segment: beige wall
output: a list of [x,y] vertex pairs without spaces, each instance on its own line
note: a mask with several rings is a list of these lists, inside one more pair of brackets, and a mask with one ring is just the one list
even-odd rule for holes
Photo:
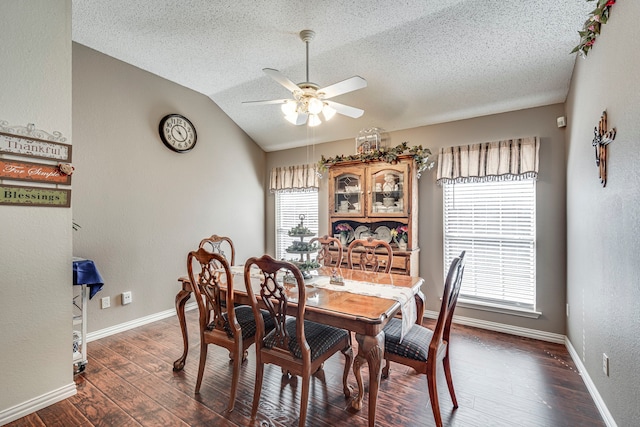
[[[543,313],[539,319],[534,319],[471,309],[457,308],[456,315],[555,334],[564,334],[565,328],[565,163],[565,130],[557,128],[556,118],[565,114],[563,104],[549,106],[394,132],[390,133],[389,145],[394,146],[406,141],[411,145],[422,145],[431,149],[435,154],[440,147],[527,136],[537,136],[541,137],[540,162],[540,173],[537,185],[537,309]],[[439,307],[439,299],[444,280],[442,250],[442,191],[435,184],[435,169],[424,174],[419,181],[419,216],[420,274],[425,280],[424,290],[427,300],[427,310],[436,311]],[[354,139],[349,139],[310,147],[267,153],[267,171],[276,166],[315,162],[323,155],[332,157],[338,154],[352,154],[355,148]],[[267,199],[267,249],[274,252],[274,195],[268,194]],[[325,175],[320,187],[320,234],[326,233],[328,224],[327,197],[327,180]]]
[[[0,206],[0,364],[3,368],[0,390],[0,424],[22,415],[21,403],[33,399],[31,405],[42,407],[75,393],[72,364],[72,285],[71,259],[72,255],[72,214],[69,208],[24,207]],[[34,0],[29,2],[7,0],[0,2],[0,26],[2,33],[0,47],[0,119],[11,125],[25,126],[30,123],[47,132],[60,131],[71,144],[71,0]],[[17,184],[6,179],[3,184]]]
[[[74,218],[83,228],[73,233],[74,255],[94,259],[106,283],[104,289],[89,304],[89,333],[171,309],[178,289],[177,277],[186,274],[186,255],[204,237],[215,233],[231,237],[237,249],[237,260],[264,253],[264,152],[207,97],[81,45],[73,43],[73,116],[75,170],[74,177]],[[196,126],[198,138],[195,148],[190,152],[178,154],[165,147],[158,136],[158,122],[167,113],[182,113]],[[133,291],[133,304],[121,306],[120,295],[123,291]],[[111,309],[100,310],[99,299],[106,296],[111,296]]]
[[[567,182],[568,250],[568,300],[571,310],[566,333],[618,426],[634,426],[640,423],[640,271],[640,139],[640,81],[637,74],[640,69],[640,42],[637,36],[637,21],[640,16],[640,1],[616,2],[612,9],[610,18],[586,59],[578,59],[566,107],[568,116]],[[600,185],[592,147],[593,131],[603,110],[607,110],[610,127],[618,129],[615,141],[608,146],[608,180],[605,189]],[[610,356],[610,376],[605,376],[601,367],[603,352]]]

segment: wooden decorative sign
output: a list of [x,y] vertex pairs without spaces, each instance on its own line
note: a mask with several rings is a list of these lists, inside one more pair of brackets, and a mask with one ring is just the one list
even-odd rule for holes
[[71,152],[72,146],[70,145],[57,142],[43,140],[26,136],[3,133],[0,132],[0,153],[5,153],[14,155],[23,156],[67,162],[71,161]]
[[0,184],[0,205],[29,206],[62,207],[70,207],[71,199],[71,190],[65,189],[55,189],[38,187],[20,186],[16,186]]
[[4,159],[0,159],[0,179],[8,179],[32,182],[49,183],[67,185],[71,185],[71,176],[62,172],[59,166],[43,164],[14,160]]
[[600,182],[604,188],[606,186],[607,174],[606,168],[607,158],[607,147],[615,138],[616,132],[615,127],[607,131],[607,114],[604,110],[597,127],[594,128],[594,138],[591,145],[595,147],[595,155],[596,165],[599,169]]

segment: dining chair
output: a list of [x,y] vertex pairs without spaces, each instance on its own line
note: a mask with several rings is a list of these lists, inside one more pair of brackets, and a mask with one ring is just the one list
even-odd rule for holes
[[[208,344],[213,344],[226,348],[233,363],[232,380],[228,410],[233,411],[241,363],[245,360],[248,354],[247,348],[254,343],[256,328],[255,318],[252,308],[246,305],[234,306],[234,288],[233,277],[227,259],[219,253],[212,253],[200,247],[197,251],[191,251],[187,258],[187,269],[199,311],[200,351],[200,358],[195,393],[199,393],[207,357]],[[259,313],[263,316],[262,327],[269,332],[274,326],[273,320],[264,309]],[[234,307],[231,311],[225,307]]]
[[[348,248],[347,254],[348,268],[351,269],[357,268],[366,271],[379,272],[382,268],[385,273],[389,273],[392,267],[393,255],[391,246],[385,240],[375,239],[372,236],[365,239],[357,239],[351,242]],[[376,251],[380,248],[386,249],[387,255],[376,254]],[[357,259],[357,262],[354,262],[354,255]]]
[[[317,242],[320,246],[316,259],[316,261],[324,266],[335,267],[339,268],[341,266],[343,255],[343,247],[339,239],[326,235],[320,237],[316,237],[310,240],[309,244],[312,245]],[[330,250],[333,246],[334,251]]]
[[[343,391],[346,397],[350,397],[350,390],[347,384],[347,377],[353,363],[353,352],[350,332],[343,329],[305,320],[306,304],[306,287],[300,270],[291,262],[274,260],[268,254],[259,258],[254,257],[247,260],[244,269],[245,285],[250,298],[257,326],[256,337],[256,373],[252,412],[252,420],[256,416],[260,399],[265,364],[279,365],[285,375],[294,375],[302,377],[299,426],[304,427],[306,419],[311,376],[321,369],[324,362],[331,356],[339,351],[345,355],[345,364],[343,376]],[[269,313],[275,322],[275,328],[270,332],[264,327],[262,317],[259,310],[259,303],[267,307]],[[252,281],[259,280],[259,289],[253,290]],[[290,308],[289,303],[298,304],[295,309]]]
[[235,265],[235,248],[233,243],[230,238],[225,236],[220,236],[215,234],[200,241],[199,248],[204,248],[213,253],[218,253],[224,256],[232,267]]
[[417,324],[413,325],[409,331],[401,339],[402,319],[392,318],[384,328],[385,336],[385,350],[384,354],[385,364],[382,373],[383,378],[388,378],[390,363],[392,361],[411,367],[421,374],[426,374],[430,400],[436,424],[439,427],[443,425],[440,411],[437,388],[437,377],[436,370],[438,361],[442,361],[445,376],[454,409],[458,407],[451,375],[449,352],[450,348],[449,344],[451,324],[459,293],[464,269],[464,262],[465,250],[458,257],[454,258],[450,266],[444,286],[441,308],[434,329],[432,330]]

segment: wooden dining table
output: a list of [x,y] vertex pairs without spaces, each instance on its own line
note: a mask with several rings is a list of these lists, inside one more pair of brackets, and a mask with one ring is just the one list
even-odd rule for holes
[[[353,367],[358,387],[358,394],[350,403],[355,410],[361,410],[364,394],[364,386],[361,373],[363,363],[369,363],[369,394],[368,425],[374,426],[375,422],[378,391],[381,377],[385,340],[383,328],[390,319],[401,312],[401,303],[394,299],[339,290],[337,286],[333,286],[329,289],[313,285],[313,277],[307,286],[307,303],[304,319],[345,329],[355,332],[358,348]],[[312,272],[319,277],[338,275],[350,283],[359,282],[365,285],[383,285],[411,289],[416,303],[416,323],[420,323],[424,313],[424,296],[420,289],[425,280],[419,277],[382,273],[376,273],[357,270],[322,267]],[[192,292],[190,280],[187,276],[178,278],[181,288],[174,301],[182,332],[184,348],[181,357],[174,362],[174,371],[183,370],[188,352],[188,339],[185,312],[185,305]],[[235,303],[250,304],[242,273],[234,275]],[[295,310],[295,301],[290,301],[291,308]]]

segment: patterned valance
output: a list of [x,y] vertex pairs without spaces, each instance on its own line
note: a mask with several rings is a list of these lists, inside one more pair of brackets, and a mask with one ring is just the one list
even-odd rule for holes
[[453,147],[440,148],[438,157],[437,184],[450,183],[477,182],[508,180],[515,180],[527,178],[537,179],[539,163],[539,137],[529,137],[510,140],[506,140]]
[[317,191],[319,186],[319,180],[316,164],[310,164],[308,165],[303,165],[280,167],[273,168],[270,177],[270,190],[272,193],[277,192],[316,191]]

